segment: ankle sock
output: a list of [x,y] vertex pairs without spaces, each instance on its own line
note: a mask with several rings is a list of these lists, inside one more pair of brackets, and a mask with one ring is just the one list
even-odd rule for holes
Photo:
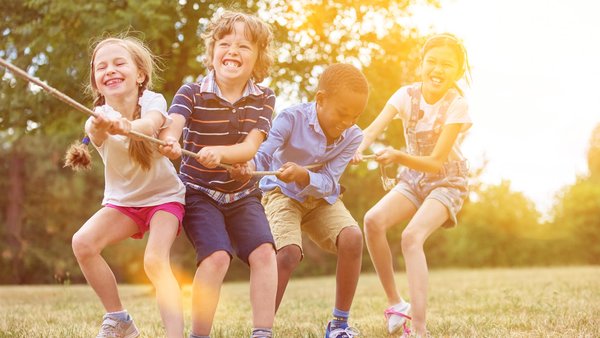
[[272,329],[270,328],[253,328],[251,338],[272,338],[273,336]]
[[109,312],[105,313],[112,318],[113,318],[117,319],[121,321],[128,321],[130,318],[128,313],[127,310],[121,310],[123,311]]
[[333,317],[333,319],[331,322],[331,329],[340,328],[346,328],[348,325],[349,311],[343,311],[336,308],[335,307],[332,313]]

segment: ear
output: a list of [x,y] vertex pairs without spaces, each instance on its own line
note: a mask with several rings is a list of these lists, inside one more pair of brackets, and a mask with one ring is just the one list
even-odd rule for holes
[[322,90],[318,90],[315,96],[315,101],[318,107],[322,106],[324,103],[326,96],[325,92]]
[[136,79],[136,83],[140,84],[144,82],[146,79],[146,75],[140,71],[138,71],[138,75]]

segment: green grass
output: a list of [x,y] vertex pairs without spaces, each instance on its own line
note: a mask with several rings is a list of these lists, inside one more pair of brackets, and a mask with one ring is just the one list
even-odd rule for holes
[[[428,317],[428,328],[434,337],[600,337],[600,267],[564,267],[558,268],[485,269],[475,270],[452,269],[431,271]],[[0,337],[95,337],[103,311],[91,288],[84,285],[49,286],[0,286]],[[334,277],[292,279],[276,319],[275,332],[277,337],[322,337],[324,325],[329,318],[333,303]],[[251,325],[247,283],[228,283],[224,285],[212,335],[213,338],[229,338],[248,337]],[[351,324],[362,330],[362,337],[387,337],[382,312],[386,305],[383,292],[375,275],[362,274],[351,315]],[[143,337],[162,337],[163,331],[151,287],[144,285],[121,285],[120,289],[124,305],[134,317]],[[190,314],[190,285],[184,286],[184,306],[187,332],[189,332]],[[405,274],[398,274],[398,283],[405,296],[407,292]]]

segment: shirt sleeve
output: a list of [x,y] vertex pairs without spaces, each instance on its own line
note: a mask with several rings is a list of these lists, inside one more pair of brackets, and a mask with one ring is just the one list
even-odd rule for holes
[[174,96],[173,101],[168,111],[169,115],[174,114],[179,114],[185,117],[186,120],[190,118],[194,107],[194,91],[192,87],[194,84],[189,83],[183,85]]
[[145,116],[148,112],[153,111],[157,111],[161,113],[165,117],[165,121],[161,127],[161,129],[166,127],[172,123],[172,119],[168,116],[167,111],[167,103],[163,95],[158,93],[153,92],[148,90],[145,90],[139,100],[139,104],[141,108],[141,117]]
[[390,98],[386,103],[394,107],[398,113],[394,118],[397,119],[401,119],[404,123],[408,118],[408,112],[410,112],[410,97],[408,93],[408,86],[404,86],[397,90]]
[[257,129],[263,133],[265,137],[265,139],[268,138],[269,132],[271,128],[271,123],[273,115],[275,105],[276,97],[273,91],[268,88],[264,88],[265,92],[265,99],[262,109],[261,113],[254,129]]
[[468,111],[468,105],[467,100],[463,97],[457,97],[451,104],[448,110],[446,119],[445,124],[462,124],[461,132],[467,131],[472,125],[472,121]]
[[267,170],[271,170],[272,157],[276,150],[283,146],[287,141],[291,133],[294,121],[293,120],[293,115],[285,109],[274,118],[272,128],[271,126],[268,138],[263,142],[254,158],[257,171]]
[[339,182],[342,175],[350,161],[356,152],[363,138],[363,134],[357,126],[354,131],[346,136],[352,139],[341,152],[333,158],[327,161],[323,167],[318,172],[313,172],[309,170],[310,182],[298,195],[303,197],[310,196],[317,198],[322,198],[333,195],[339,195],[340,191],[340,187]]

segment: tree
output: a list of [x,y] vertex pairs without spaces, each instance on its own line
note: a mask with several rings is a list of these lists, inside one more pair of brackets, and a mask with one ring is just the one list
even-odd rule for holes
[[[82,280],[68,247],[71,235],[83,221],[97,209],[101,199],[103,182],[99,164],[91,173],[76,175],[62,168],[61,157],[70,142],[82,136],[82,124],[87,117],[0,68],[0,186],[7,192],[0,197],[0,216],[2,240],[8,246],[3,250],[0,282],[48,282],[68,269],[77,270],[70,276],[75,280]],[[144,39],[150,47],[163,61],[162,80],[155,89],[170,99],[183,82],[192,80],[205,71],[201,58],[204,48],[199,36],[211,15],[225,6],[232,7],[231,1],[118,0],[106,2],[39,0],[33,1],[8,0],[0,2],[0,35],[0,56],[82,103],[91,105],[84,89],[89,71],[89,45],[93,38],[127,31]],[[403,27],[400,20],[409,15],[409,9],[416,1],[314,1],[298,2],[250,0],[234,3],[237,9],[256,13],[272,24],[275,35],[276,64],[268,83],[280,95],[293,101],[310,99],[323,65],[333,62],[351,62],[363,68],[369,79],[374,84],[368,109],[359,123],[363,126],[369,123],[395,88],[411,80],[418,53],[419,32]],[[362,177],[378,181],[364,166],[350,171],[345,179],[349,182],[357,182]],[[138,270],[122,269],[124,275],[143,274],[141,266]],[[124,267],[129,259],[120,254],[115,265]],[[174,259],[193,260],[187,251]],[[402,144],[401,133],[390,138]],[[365,209],[364,204],[351,204],[353,208]],[[359,188],[348,189],[359,192]]]
[[573,185],[566,187],[558,196],[556,205],[554,209],[556,226],[561,229],[566,243],[567,253],[574,261],[595,264],[600,263],[600,123],[594,129],[590,138],[587,159],[588,157],[589,176],[580,176]]

